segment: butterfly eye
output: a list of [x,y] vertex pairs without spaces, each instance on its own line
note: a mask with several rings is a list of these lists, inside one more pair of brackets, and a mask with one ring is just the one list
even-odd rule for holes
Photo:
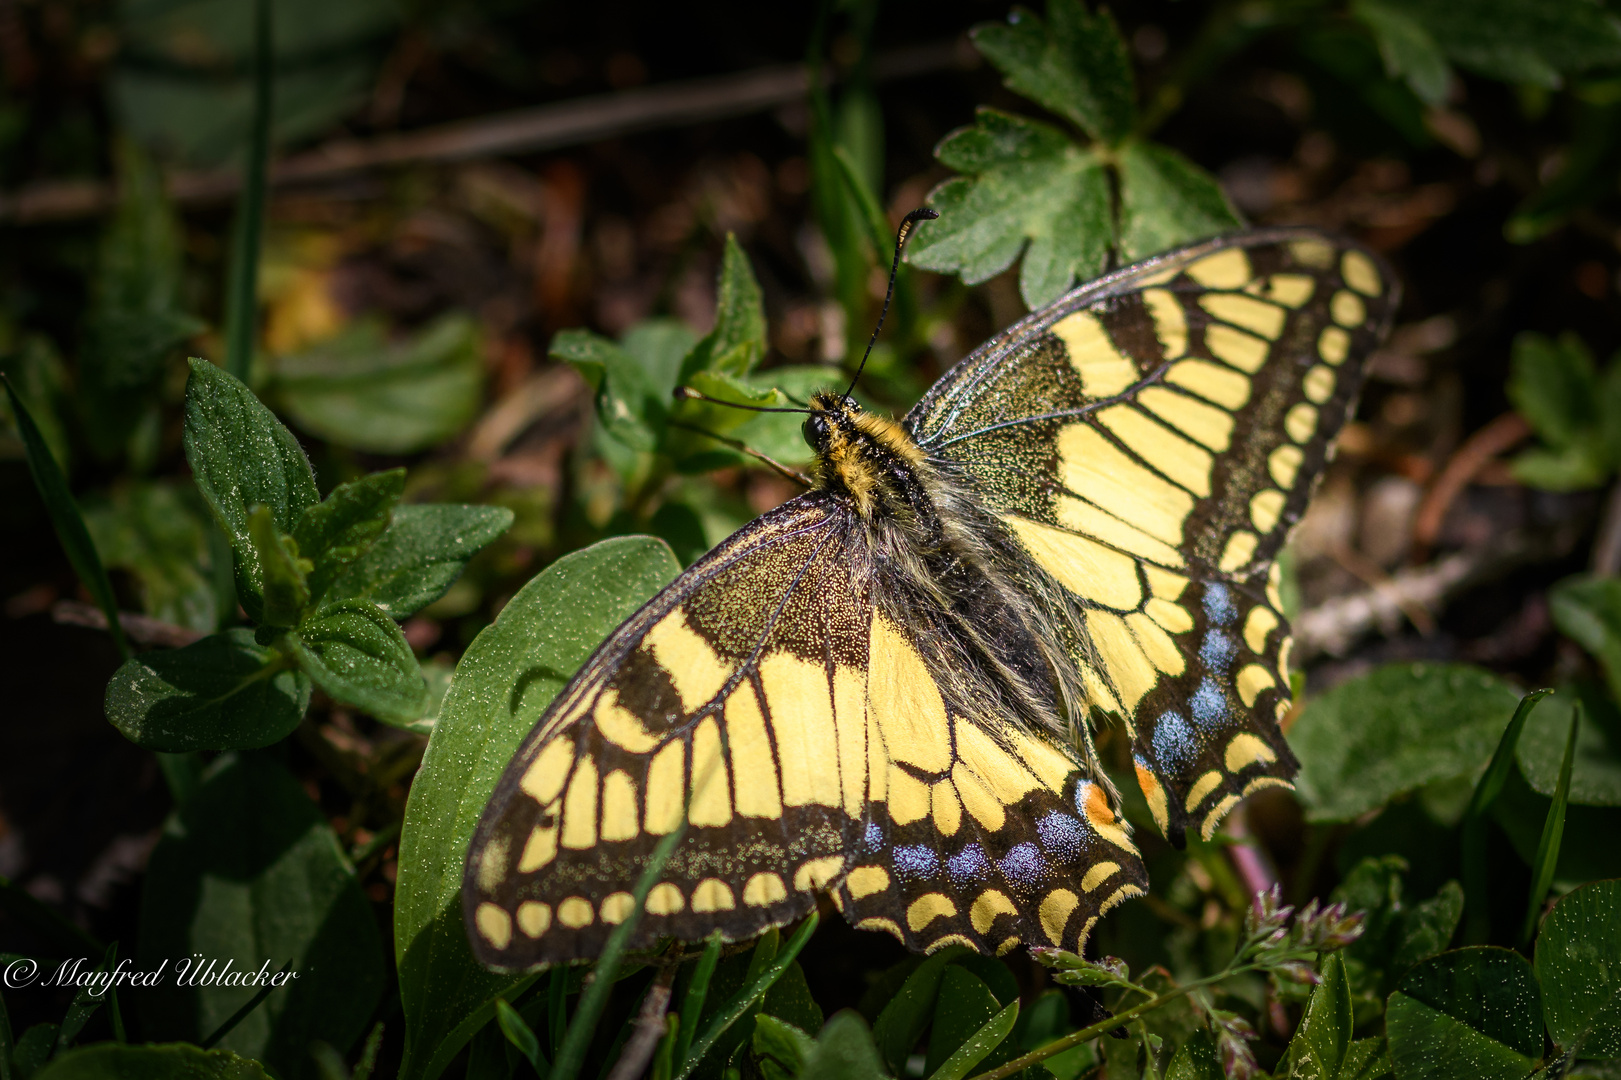
[[816,449],[827,436],[828,426],[826,417],[820,414],[813,414],[807,418],[802,427],[802,434],[807,443],[811,448]]

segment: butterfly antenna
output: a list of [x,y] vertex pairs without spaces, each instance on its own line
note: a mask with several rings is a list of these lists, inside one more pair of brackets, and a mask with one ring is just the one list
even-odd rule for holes
[[927,208],[918,208],[907,214],[899,227],[895,251],[883,306],[877,324],[850,384],[843,396],[848,399],[852,393],[878,337],[893,296],[898,268],[903,246],[917,221],[937,219],[940,215],[937,211]]
[[714,398],[687,386],[677,386],[672,395],[678,400],[699,400],[728,407],[760,412],[791,413],[809,413],[809,408],[791,408],[758,406],[726,401]]

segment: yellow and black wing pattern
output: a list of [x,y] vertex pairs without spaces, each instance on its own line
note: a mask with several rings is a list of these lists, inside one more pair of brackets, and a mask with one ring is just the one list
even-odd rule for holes
[[1131,732],[1138,780],[1160,829],[1176,841],[1192,827],[1207,837],[1239,799],[1263,786],[1287,783],[1298,767],[1278,727],[1290,704],[1287,663],[1290,640],[1281,608],[1274,557],[1305,507],[1339,430],[1354,410],[1365,358],[1389,327],[1398,298],[1396,281],[1379,259],[1357,246],[1308,229],[1270,229],[1222,238],[1147,261],[1085,286],[1010,328],[949,372],[909,414],[904,425],[931,460],[1002,518],[1034,562],[1062,586],[1074,653],[1091,707],[1123,720]]
[[832,495],[812,492],[769,512],[694,565],[614,633],[545,713],[500,780],[471,845],[463,891],[464,914],[476,953],[488,965],[511,969],[592,957],[634,906],[630,891],[660,841],[685,820],[686,832],[650,894],[631,947],[647,947],[662,937],[744,939],[805,915],[825,891],[857,927],[887,931],[918,951],[959,941],[990,953],[1021,943],[1079,948],[1101,912],[1147,885],[1140,858],[1104,792],[1084,775],[1073,751],[995,716],[959,714],[931,673],[944,659],[935,643],[880,611],[872,599],[877,571],[851,515]]

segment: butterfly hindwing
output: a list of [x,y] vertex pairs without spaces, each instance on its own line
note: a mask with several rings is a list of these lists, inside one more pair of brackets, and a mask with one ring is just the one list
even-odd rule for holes
[[1007,330],[943,378],[905,420],[926,454],[950,468],[1005,520],[1029,553],[1083,608],[1075,648],[1093,705],[1122,717],[1131,730],[1139,779],[1160,827],[1174,838],[1194,825],[1207,835],[1245,792],[1290,778],[1297,766],[1276,724],[1288,708],[1287,633],[1272,563],[1292,524],[1298,520],[1360,389],[1363,360],[1389,325],[1397,297],[1392,277],[1369,253],[1310,230],[1276,229],[1223,238],[1148,261],[1080,289]]
[[1072,752],[993,716],[969,717],[943,695],[936,675],[950,651],[920,635],[905,614],[883,614],[870,597],[887,590],[860,569],[871,565],[842,506],[825,496],[809,494],[764,516],[683,574],[606,642],[541,718],[502,778],[470,847],[463,910],[481,960],[512,969],[593,956],[633,906],[630,892],[658,844],[686,816],[685,834],[652,891],[630,945],[645,948],[662,936],[745,938],[803,916],[827,888],[854,924],[891,933],[920,951],[959,941],[990,952],[1020,941],[1078,949],[1101,911],[1147,885],[1138,855],[1099,787],[1085,778]]

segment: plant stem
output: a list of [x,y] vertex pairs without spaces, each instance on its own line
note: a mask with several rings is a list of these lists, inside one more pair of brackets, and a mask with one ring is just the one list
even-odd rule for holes
[[226,369],[245,384],[249,381],[257,318],[257,277],[266,195],[270,131],[273,108],[272,47],[273,27],[270,0],[255,0],[253,113],[243,191],[234,224],[225,313]]

